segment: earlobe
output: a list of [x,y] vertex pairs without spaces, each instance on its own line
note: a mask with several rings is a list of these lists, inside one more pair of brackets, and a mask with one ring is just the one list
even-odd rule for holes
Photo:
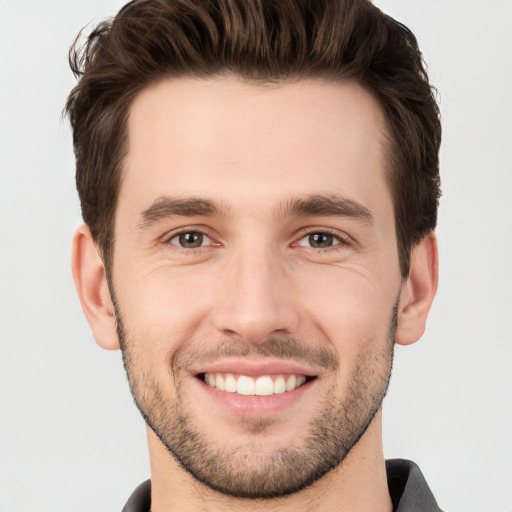
[[116,330],[116,322],[113,305],[108,287],[106,274],[104,266],[88,226],[82,225],[77,230],[73,239],[72,256],[72,273],[83,311],[91,328],[96,341],[103,349],[114,350],[121,348],[119,342]]
[[399,306],[396,336],[396,343],[403,345],[411,344],[418,340],[424,333],[428,314],[437,290],[438,282],[438,253],[436,236],[432,231],[422,239],[412,250],[409,275],[402,288]]

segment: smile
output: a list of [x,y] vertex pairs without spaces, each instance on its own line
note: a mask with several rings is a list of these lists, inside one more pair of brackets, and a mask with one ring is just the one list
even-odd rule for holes
[[309,378],[304,375],[293,374],[289,375],[263,375],[255,377],[244,375],[235,375],[231,373],[204,373],[202,376],[203,381],[208,385],[222,391],[248,396],[267,396],[275,394],[280,394],[293,391],[306,383]]

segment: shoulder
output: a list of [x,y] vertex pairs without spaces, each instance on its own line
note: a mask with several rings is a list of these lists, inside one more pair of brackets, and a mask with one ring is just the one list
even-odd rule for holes
[[393,503],[394,512],[442,512],[437,503],[420,469],[414,462],[402,459],[391,459],[386,461],[386,466],[389,492]]
[[149,512],[151,505],[151,481],[147,480],[138,486],[133,492],[130,496],[127,502],[121,512]]

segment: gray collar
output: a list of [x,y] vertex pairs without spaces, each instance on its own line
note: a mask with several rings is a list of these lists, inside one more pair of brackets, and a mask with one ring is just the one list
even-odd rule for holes
[[[390,495],[393,502],[393,508],[394,512],[442,512],[438,505],[423,476],[418,466],[413,462],[402,459],[392,459],[386,461],[386,465],[388,484]],[[151,481],[147,480],[135,489],[122,511],[123,512],[149,512],[151,505]]]

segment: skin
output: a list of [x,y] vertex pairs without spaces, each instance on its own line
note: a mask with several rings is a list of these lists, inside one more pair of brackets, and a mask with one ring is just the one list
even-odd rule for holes
[[[132,106],[128,126],[128,151],[116,213],[112,297],[98,249],[86,225],[78,229],[74,240],[73,273],[82,305],[97,342],[106,349],[121,348],[115,319],[122,320],[124,356],[135,397],[141,400],[156,388],[162,393],[155,419],[164,424],[177,411],[186,416],[211,447],[241,456],[231,463],[256,471],[268,466],[269,456],[286,447],[304,448],[311,425],[332,404],[353,405],[354,387],[364,398],[359,405],[377,403],[377,410],[363,436],[340,465],[305,490],[270,500],[251,500],[251,510],[391,510],[382,451],[380,401],[373,396],[384,392],[390,372],[392,311],[396,306],[398,324],[394,340],[401,344],[412,344],[423,334],[426,318],[437,287],[437,248],[434,234],[429,234],[412,250],[410,275],[405,280],[400,276],[392,200],[387,184],[385,125],[378,103],[357,84],[304,81],[275,85],[250,84],[233,77],[211,79],[174,78],[142,91]],[[239,365],[280,365],[287,359],[315,378],[292,402],[268,411],[253,398],[243,401],[244,413],[216,398],[196,376],[210,364]],[[149,427],[153,512],[168,510],[247,510],[247,500],[215,492],[184,471]],[[271,339],[297,341],[309,356],[261,352]],[[205,234],[201,248],[181,248],[179,233]],[[311,233],[333,235],[331,247],[311,246]],[[208,211],[190,211],[191,197],[215,203]],[[309,208],[299,208],[313,197],[328,205],[321,214]],[[313,354],[328,353],[333,364],[322,364]]]

